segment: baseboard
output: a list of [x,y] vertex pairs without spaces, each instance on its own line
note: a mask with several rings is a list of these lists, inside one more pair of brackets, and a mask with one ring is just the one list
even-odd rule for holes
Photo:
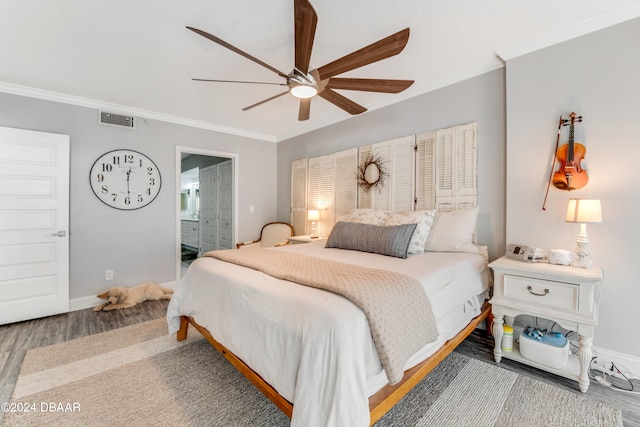
[[[94,295],[71,299],[69,306],[69,312],[70,312],[92,308],[104,302],[104,300],[98,298]],[[173,289],[177,289],[177,282],[175,281],[170,282],[160,283],[161,286]]]
[[605,349],[594,347],[594,356],[596,355],[602,361],[609,362],[613,362],[621,367],[627,368],[621,370],[626,370],[635,375],[635,377],[640,379],[640,357],[638,357]]
[[69,308],[69,312],[77,311],[85,309],[94,307],[104,302],[105,301],[95,296],[85,296],[87,297],[76,298],[70,300]]

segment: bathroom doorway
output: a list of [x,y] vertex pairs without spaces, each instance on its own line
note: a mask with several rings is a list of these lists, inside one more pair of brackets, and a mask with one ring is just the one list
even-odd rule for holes
[[176,155],[177,221],[177,280],[181,278],[191,262],[210,250],[227,249],[235,246],[236,224],[237,158],[236,154],[190,147],[177,147]]

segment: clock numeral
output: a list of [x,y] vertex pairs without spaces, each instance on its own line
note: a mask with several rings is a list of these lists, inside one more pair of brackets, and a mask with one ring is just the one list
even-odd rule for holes
[[154,186],[155,184],[155,178],[150,178],[149,181],[149,185]]
[[104,180],[104,175],[102,174],[98,174],[97,177],[97,181],[99,182],[103,182]]
[[140,195],[138,195],[137,201],[139,202],[137,203],[142,203],[143,201],[143,197]]
[[146,195],[151,195],[151,188],[148,188],[146,192],[148,194]]
[[118,156],[114,156],[113,159],[113,164],[116,165],[120,164],[120,157]]
[[117,193],[112,193],[111,195],[113,203],[114,202],[115,202],[117,198]]
[[129,205],[131,204],[131,200],[129,196],[125,197],[124,201],[125,205]]
[[111,172],[113,168],[112,164],[107,163],[103,163],[102,166],[102,171],[105,172]]
[[153,168],[151,167],[147,167],[147,173],[148,175],[152,175],[153,171]]
[[108,192],[108,187],[105,185],[101,187],[101,193],[103,194],[107,194]]
[[124,160],[125,163],[134,163],[134,156],[130,154],[126,154],[128,155],[125,155]]

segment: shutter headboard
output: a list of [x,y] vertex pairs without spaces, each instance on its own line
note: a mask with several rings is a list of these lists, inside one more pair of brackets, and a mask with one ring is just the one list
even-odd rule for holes
[[[477,126],[475,122],[445,129],[441,129],[367,145],[313,158],[303,158],[292,162],[291,185],[291,222],[298,235],[309,233],[309,224],[305,217],[308,209],[320,210],[320,219],[317,223],[319,235],[328,235],[334,223],[340,216],[355,208],[374,208],[395,211],[434,209],[448,211],[477,205]],[[372,153],[383,160],[388,175],[382,186],[372,188],[367,191],[358,186],[358,168]]]

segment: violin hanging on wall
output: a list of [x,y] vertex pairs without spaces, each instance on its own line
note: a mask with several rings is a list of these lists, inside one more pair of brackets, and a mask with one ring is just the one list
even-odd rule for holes
[[[586,149],[582,144],[574,142],[574,123],[582,121],[582,116],[577,116],[575,112],[571,112],[570,119],[564,119],[560,116],[558,127],[556,145],[552,164],[550,177],[545,196],[542,209],[546,210],[546,203],[550,186],[552,182],[556,188],[569,191],[582,188],[587,184],[588,180],[586,169],[583,169],[582,162],[586,154]],[[570,125],[569,138],[568,143],[560,147],[559,146],[560,135],[562,127]]]
[[568,143],[560,147],[557,151],[556,156],[557,160],[560,164],[560,168],[553,174],[552,182],[556,188],[569,191],[582,188],[588,183],[588,178],[586,170],[581,167],[586,154],[586,148],[581,144],[574,141],[574,123],[582,121],[582,116],[577,116],[575,112],[570,113],[569,126],[570,126]]

